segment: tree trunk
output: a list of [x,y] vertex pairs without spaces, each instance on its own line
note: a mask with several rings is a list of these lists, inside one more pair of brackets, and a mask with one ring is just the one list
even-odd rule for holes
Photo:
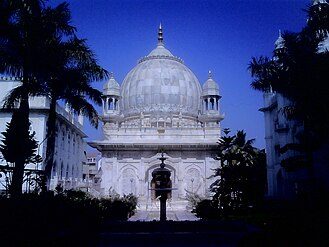
[[47,140],[46,155],[45,168],[45,172],[46,184],[48,190],[49,188],[52,170],[54,159],[54,154],[56,133],[56,100],[52,98],[50,103],[50,107],[49,112],[47,123]]
[[15,166],[13,172],[12,181],[10,189],[11,196],[14,198],[20,197],[22,193],[23,175],[24,177],[25,159],[26,160],[24,147],[26,147],[25,142],[26,144],[29,132],[29,111],[28,94],[26,93],[22,98],[20,102],[20,106],[18,110],[15,114],[18,119],[17,128],[17,135],[20,139],[16,141],[20,143],[19,144],[17,150],[16,149],[17,154],[17,158],[15,162]]

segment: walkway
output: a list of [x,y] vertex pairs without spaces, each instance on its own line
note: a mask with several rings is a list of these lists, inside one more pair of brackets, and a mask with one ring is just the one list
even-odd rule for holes
[[[186,210],[181,210],[177,211],[167,210],[167,220],[178,221],[194,221],[199,220],[195,215],[190,212]],[[129,221],[150,221],[159,220],[159,211],[148,211],[138,210],[135,215],[130,218]]]
[[[134,221],[130,222],[120,221],[114,221],[104,222],[96,237],[97,241],[93,246],[100,247],[128,247],[132,246],[141,247],[202,247],[219,247],[252,246],[265,246],[262,239],[261,231],[243,222],[233,221],[167,221],[163,222],[157,221]],[[145,212],[137,215],[143,215],[145,220]],[[186,215],[184,212],[182,215]]]

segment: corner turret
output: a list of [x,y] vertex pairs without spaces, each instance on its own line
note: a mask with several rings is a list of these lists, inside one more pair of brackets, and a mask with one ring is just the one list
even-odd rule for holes
[[120,86],[117,81],[116,81],[112,72],[111,71],[110,78],[103,86],[103,115],[114,114],[119,114],[119,110],[120,110],[119,106],[120,92]]

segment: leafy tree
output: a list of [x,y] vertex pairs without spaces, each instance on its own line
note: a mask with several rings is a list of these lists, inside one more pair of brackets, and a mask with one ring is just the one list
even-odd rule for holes
[[[28,100],[29,96],[33,96],[35,93],[45,81],[45,72],[43,69],[46,64],[49,41],[58,36],[72,34],[75,29],[68,23],[69,17],[67,10],[67,4],[63,3],[54,8],[45,8],[43,0],[1,0],[0,5],[0,73],[21,78],[22,84],[19,93],[20,97],[15,102],[5,103],[5,107],[10,108],[14,107],[15,103],[19,103],[19,109],[17,114],[20,114],[23,122],[22,127],[28,132],[29,112],[29,105]],[[25,162],[24,156],[16,160],[13,175],[12,196],[18,196],[22,193],[21,186],[23,179],[23,173]]]
[[[26,128],[24,128],[25,121],[21,118],[22,116],[16,110],[13,115],[10,123],[7,123],[6,131],[0,133],[3,135],[2,144],[0,144],[0,151],[3,157],[7,162],[15,165],[18,162],[24,162],[24,164],[35,164],[39,163],[43,160],[37,153],[38,144],[35,138],[35,132],[26,131]],[[18,170],[22,173],[18,175],[23,177],[24,167],[23,170]],[[13,189],[10,185],[10,191]],[[28,127],[30,127],[30,123],[28,123]],[[22,184],[19,186],[22,187]]]
[[254,139],[246,140],[246,133],[243,131],[238,131],[235,135],[231,136],[229,135],[230,131],[226,128],[224,131],[225,135],[219,139],[218,146],[218,150],[216,159],[220,161],[220,166],[215,171],[214,177],[219,177],[216,181],[211,184],[210,189],[213,194],[211,206],[212,205],[217,208],[221,214],[225,215],[233,212],[237,212],[250,206],[255,206],[256,202],[260,200],[263,197],[265,190],[264,190],[266,182],[265,172],[266,168],[264,156],[264,151],[261,151],[252,146]]
[[[329,54],[328,49],[329,41],[328,37],[329,27],[329,4],[324,1],[314,1],[314,4],[309,6],[306,11],[308,18],[306,26],[299,32],[284,32],[280,43],[274,50],[272,58],[264,57],[257,58],[253,57],[248,67],[254,79],[251,85],[253,89],[265,92],[276,92],[287,98],[292,103],[282,109],[283,114],[289,119],[293,119],[303,125],[303,130],[295,135],[300,143],[292,143],[280,150],[285,153],[288,149],[304,152],[309,154],[318,148],[325,142],[327,142],[329,135],[329,99],[328,95],[329,86],[328,82],[329,76]],[[312,162],[310,159],[308,163]]]

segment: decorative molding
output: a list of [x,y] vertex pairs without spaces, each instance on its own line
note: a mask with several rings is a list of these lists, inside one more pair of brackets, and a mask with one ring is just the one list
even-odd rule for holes
[[20,81],[23,79],[21,77],[7,76],[0,76],[0,81]]
[[159,59],[165,59],[172,60],[178,62],[182,64],[184,64],[184,62],[181,58],[173,56],[165,55],[155,55],[157,56],[151,55],[153,56],[148,56],[142,57],[142,58],[138,60],[138,64],[142,63],[143,62],[148,60]]

